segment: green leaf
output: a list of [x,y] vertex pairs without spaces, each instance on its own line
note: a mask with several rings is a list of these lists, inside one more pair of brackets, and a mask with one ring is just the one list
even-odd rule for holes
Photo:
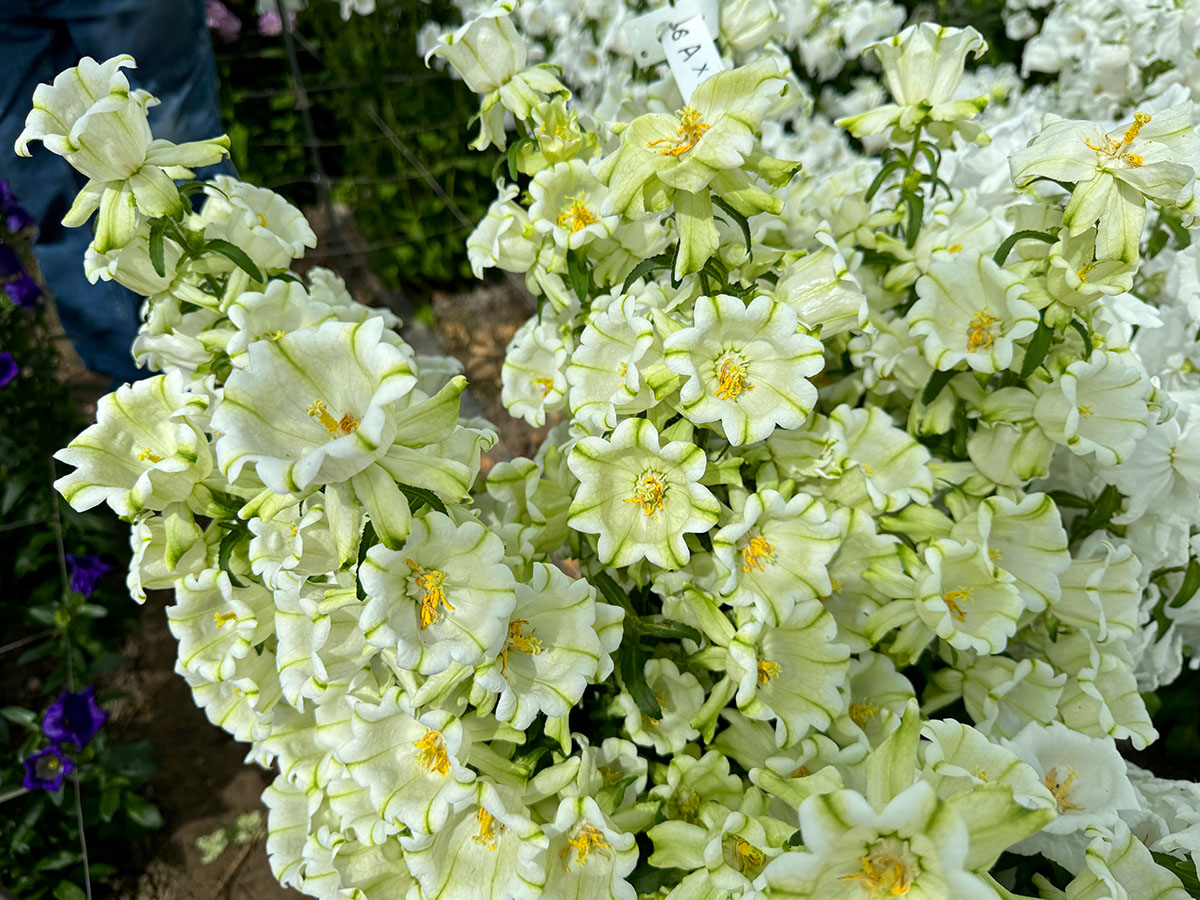
[[155,271],[159,277],[165,277],[164,236],[166,225],[166,221],[162,219],[156,219],[151,226],[149,236],[149,256]]
[[638,624],[638,632],[647,637],[671,639],[688,639],[698,644],[702,643],[703,636],[697,629],[684,623],[658,616],[640,618]]
[[120,807],[121,795],[121,788],[116,785],[112,785],[104,790],[101,796],[99,810],[101,819],[106,822],[110,821]]
[[1179,590],[1169,603],[1170,608],[1178,608],[1186,604],[1195,594],[1200,587],[1200,562],[1194,557],[1189,560],[1184,579]]
[[1085,324],[1077,319],[1073,318],[1069,323],[1080,335],[1084,343],[1084,355],[1085,359],[1091,357],[1093,346],[1092,338],[1089,330]]
[[1093,503],[1089,500],[1064,491],[1051,491],[1049,494],[1050,498],[1060,507],[1083,509],[1089,509]]
[[[884,181],[889,174],[896,170],[907,166],[907,158],[896,160],[886,164],[874,178],[863,199],[868,202],[872,199],[881,187]],[[903,156],[903,151],[896,151]]]
[[954,369],[944,371],[940,370],[936,370],[932,373],[921,394],[920,399],[923,404],[928,405],[938,396],[943,388],[957,373]]
[[232,585],[240,588],[247,587],[230,568],[230,558],[234,549],[246,533],[240,527],[234,526],[222,539],[219,546],[218,559],[218,565],[228,576]]
[[741,229],[746,248],[746,258],[752,258],[752,243],[749,223],[747,217],[738,211],[717,194],[713,192],[712,203],[722,210],[733,219]]
[[[358,566],[361,567],[371,546],[379,542],[372,522],[366,521],[359,543],[358,558]],[[356,595],[358,600],[364,601],[368,598],[360,580],[356,578]]]
[[568,250],[566,256],[568,278],[573,290],[581,304],[586,304],[590,296],[591,280],[591,274],[580,250]]
[[1027,347],[1020,372],[1020,379],[1028,379],[1043,362],[1050,347],[1054,332],[1053,328],[1046,323],[1043,310],[1042,318]]
[[1003,241],[993,256],[993,260],[998,266],[1002,266],[1016,243],[1023,239],[1033,239],[1052,244],[1057,241],[1057,237],[1051,234],[1034,230],[1020,230],[1015,232]]
[[923,220],[924,199],[921,194],[907,190],[902,193],[902,199],[907,209],[907,216],[905,228],[905,244],[908,249],[912,249],[915,245]]
[[606,601],[613,605],[619,606],[625,610],[627,626],[638,621],[637,616],[627,595],[607,572],[602,570],[592,577],[592,581],[599,590]]
[[245,271],[255,282],[263,282],[265,279],[260,269],[243,250],[230,242],[222,239],[212,239],[205,242],[204,248],[206,252],[214,252],[224,256]]
[[440,513],[447,514],[447,510],[442,500],[433,492],[427,489],[400,483],[396,485],[409,501],[410,510],[414,513],[423,506],[427,506]]
[[37,718],[36,714],[31,710],[15,706],[0,707],[0,716],[13,723],[26,728],[36,728]]
[[83,889],[71,882],[63,880],[58,882],[53,891],[53,897],[57,900],[86,900],[86,895]]
[[161,827],[163,823],[161,813],[155,805],[130,792],[124,792],[124,810],[127,817],[137,825],[148,830],[155,830]]
[[646,681],[644,667],[647,658],[636,641],[626,641],[621,644],[620,663],[621,677],[625,687],[641,711],[652,719],[661,720],[663,713],[659,703]]
[[653,271],[672,268],[677,245],[655,256],[643,260],[634,267],[624,281],[621,293],[627,293],[634,282]]

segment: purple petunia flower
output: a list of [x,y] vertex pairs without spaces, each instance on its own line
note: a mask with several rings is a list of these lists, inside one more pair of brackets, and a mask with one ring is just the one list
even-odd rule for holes
[[101,577],[114,568],[94,555],[82,555],[66,554],[66,561],[70,569],[71,590],[80,594],[85,597],[90,596]]
[[63,755],[60,747],[56,743],[34,754],[24,760],[25,773],[23,786],[28,790],[39,789],[54,791],[62,787],[63,781],[76,767],[74,762]]
[[83,691],[63,694],[48,708],[43,719],[42,729],[45,735],[57,743],[73,742],[80,749],[90,741],[109,717],[109,713],[98,705],[94,696],[94,686],[89,685]]
[[0,388],[6,387],[19,373],[19,367],[9,352],[5,351],[0,353]]
[[3,287],[9,298],[17,307],[27,309],[36,308],[38,304],[38,298],[43,294],[40,287],[28,274],[23,274],[18,278],[3,285]]

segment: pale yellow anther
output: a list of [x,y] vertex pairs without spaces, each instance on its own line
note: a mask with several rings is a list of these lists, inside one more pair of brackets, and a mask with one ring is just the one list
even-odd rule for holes
[[414,741],[413,745],[421,751],[420,766],[427,771],[443,776],[447,775],[450,770],[450,765],[443,736],[439,731],[430,728],[421,739]]
[[542,641],[533,636],[535,629],[530,629],[528,634],[523,633],[523,628],[528,625],[528,620],[516,619],[509,623],[507,641],[501,653],[502,663],[502,674],[507,671],[508,653],[510,649],[529,655],[539,655],[542,651]]
[[266,335],[266,339],[272,342],[277,341],[288,333],[282,329],[276,330]]
[[860,728],[865,728],[867,720],[877,715],[880,711],[880,707],[870,702],[859,704],[850,704],[848,712],[851,721]]
[[505,826],[499,822],[484,808],[480,807],[477,811],[477,820],[479,824],[479,833],[473,839],[487,848],[493,850],[497,849],[498,843],[497,831],[501,832],[505,831]]
[[261,227],[266,228],[268,225],[267,219],[263,213],[259,212],[260,213],[255,213],[255,217],[258,223]]
[[901,896],[907,894],[911,887],[911,877],[904,862],[888,853],[871,856],[865,856],[860,859],[861,871],[840,877],[841,881],[857,881],[867,891],[872,899],[887,896]]
[[990,349],[994,343],[994,337],[991,330],[991,326],[998,321],[997,318],[983,311],[978,311],[972,318],[968,324],[967,333],[967,349],[971,354],[983,349]]
[[1124,132],[1120,141],[1108,135],[1103,136],[1104,146],[1098,146],[1092,143],[1091,139],[1085,138],[1085,144],[1090,148],[1109,157],[1115,161],[1121,161],[1132,168],[1141,167],[1144,163],[1143,157],[1139,154],[1131,153],[1126,150],[1138,136],[1141,128],[1151,120],[1151,115],[1141,112],[1136,112],[1133,118],[1133,123]]
[[1044,777],[1044,783],[1056,800],[1057,810],[1060,814],[1069,810],[1078,810],[1082,809],[1067,797],[1078,775],[1073,768],[1067,766],[1067,777],[1060,782],[1058,777],[1056,768],[1051,768]]
[[552,378],[546,377],[535,377],[530,379],[531,385],[540,389],[542,393],[543,399],[554,389],[554,382]]
[[566,871],[570,871],[569,866],[572,850],[577,863],[587,864],[589,853],[594,851],[607,859],[610,855],[609,850],[610,846],[604,837],[602,832],[589,823],[584,822],[573,834],[567,838],[567,845],[560,853]]
[[965,621],[965,612],[962,607],[971,597],[971,590],[965,587],[961,587],[945,592],[942,597],[943,601],[951,613],[958,621]]
[[718,372],[718,389],[716,393],[717,398],[723,400],[734,400],[744,391],[752,391],[755,387],[746,381],[748,370],[747,365],[732,357],[728,357],[723,361]]
[[1079,404],[1076,408],[1079,415],[1083,417],[1090,417],[1095,414],[1092,409],[1085,404]]
[[1080,269],[1076,270],[1077,276],[1081,282],[1086,283],[1087,281],[1087,276],[1096,265],[1096,261],[1092,261],[1083,265]]
[[660,478],[655,473],[645,473],[636,484],[631,498],[625,498],[624,502],[639,504],[644,515],[657,521],[657,514],[664,507],[666,487]]
[[779,663],[769,660],[763,660],[759,659],[757,663],[757,679],[759,684],[764,685],[781,674],[782,668]]
[[237,622],[238,620],[236,613],[231,611],[222,613],[214,612],[214,620],[218,628],[229,622]]
[[360,420],[356,419],[349,413],[345,414],[340,420],[336,420],[329,412],[324,400],[316,399],[306,409],[306,413],[311,417],[317,419],[331,437],[339,436],[339,432],[343,435],[348,435],[354,433],[360,425]]
[[599,219],[586,205],[586,192],[580,191],[578,194],[564,198],[572,204],[557,217],[556,224],[560,227],[569,228],[572,233],[576,233],[589,225],[597,223]]
[[764,852],[740,836],[735,835],[734,852],[737,862],[737,868],[743,874],[756,870],[764,864],[766,858]]
[[742,550],[743,563],[742,570],[747,573],[752,570],[763,571],[767,564],[774,562],[774,547],[760,535],[752,538]]
[[143,448],[137,455],[138,462],[149,462],[153,464],[160,462],[165,458],[154,453],[148,448]]
[[444,606],[448,612],[453,612],[456,608],[448,602],[444,586],[446,574],[438,570],[426,570],[410,559],[405,560],[413,573],[414,580],[423,593],[420,614],[420,629],[423,630],[439,621],[441,614],[439,606]]
[[661,155],[679,156],[693,148],[704,134],[711,126],[702,121],[702,114],[689,106],[685,106],[675,112],[680,121],[678,137],[670,138],[662,138],[648,142],[647,146],[652,148],[662,144],[671,145],[659,151]]

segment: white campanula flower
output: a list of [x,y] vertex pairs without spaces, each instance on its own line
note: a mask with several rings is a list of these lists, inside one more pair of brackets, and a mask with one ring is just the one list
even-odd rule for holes
[[828,596],[832,589],[827,567],[837,550],[840,536],[838,527],[827,519],[825,507],[812,497],[800,492],[787,501],[778,491],[766,490],[747,497],[739,518],[720,529],[713,537],[713,552],[728,574],[720,588],[723,601],[735,607],[755,606],[759,617],[778,625],[789,618],[792,608],[798,602]]
[[[963,723],[942,719],[926,721],[921,727],[922,735],[931,742],[924,748],[922,777],[931,783],[943,799],[972,790],[980,785],[1001,785],[1009,788],[1016,803],[1028,809],[1055,810],[1056,800],[1039,772],[1009,749],[988,739],[982,732]],[[1048,821],[1054,816],[1050,815],[1043,818]]]
[[484,268],[498,267],[506,271],[518,273],[526,272],[534,265],[542,239],[534,230],[527,211],[515,201],[519,191],[517,185],[497,183],[499,195],[467,240],[467,255],[475,278],[483,278]]
[[1109,826],[1093,825],[1085,829],[1085,835],[1089,840],[1085,854],[1086,865],[1081,867],[1075,879],[1067,885],[1065,897],[1107,896],[1112,897],[1152,897],[1158,900],[1188,900],[1192,896],[1183,886],[1179,878],[1157,862],[1143,839],[1121,820]]
[[454,663],[470,665],[500,654],[509,633],[509,617],[516,601],[516,582],[504,561],[503,541],[472,519],[457,525],[446,515],[431,511],[413,520],[411,532],[401,548],[393,550],[378,544],[368,550],[358,576],[368,597],[361,614],[362,631],[370,645],[395,650],[397,665],[428,675],[439,673]]
[[564,900],[634,900],[636,892],[626,879],[637,863],[638,852],[633,834],[617,831],[592,798],[576,796],[562,798],[552,821],[542,827],[550,846],[541,854],[546,877],[542,896],[560,898]]
[[[261,270],[269,272],[287,269],[293,260],[302,257],[306,248],[316,247],[316,237],[302,212],[274,191],[245,183],[225,175],[217,175],[213,179],[205,204],[198,218],[206,237],[225,239],[242,249]],[[233,264],[219,256],[225,268]]]
[[47,149],[59,155],[89,179],[62,222],[73,228],[84,224],[96,210],[100,210],[94,247],[100,254],[125,246],[136,234],[139,212],[146,216],[174,215],[183,206],[172,177],[182,168],[215,164],[228,154],[229,138],[223,137],[178,145],[166,140],[154,140],[147,122],[147,108],[159,102],[144,90],[131,91],[121,68],[137,66],[131,55],[119,55],[99,64],[89,56],[56,76],[53,85],[39,84],[34,93],[33,106],[15,146],[18,155],[29,157],[28,142],[39,139]]
[[727,652],[726,671],[737,683],[736,704],[751,719],[775,720],[776,739],[780,747],[792,746],[814,729],[823,730],[844,710],[845,702],[839,688],[844,684],[849,662],[849,648],[836,642],[837,624],[817,600],[795,604],[780,624],[772,625],[759,621],[746,622],[735,634]]
[[1018,277],[1000,268],[985,254],[963,254],[952,261],[932,263],[928,273],[916,281],[917,301],[906,315],[912,333],[922,337],[922,350],[930,364],[940,370],[949,370],[964,361],[975,372],[988,373],[1002,370],[1011,365],[1015,341],[1032,334],[1038,325],[1037,309],[1021,298],[1024,289]]
[[501,399],[511,415],[522,418],[536,428],[545,424],[546,414],[566,406],[568,386],[564,370],[570,351],[553,320],[541,321],[535,316],[526,321],[514,335],[506,350],[501,370]]
[[568,466],[581,484],[571,504],[569,526],[580,532],[599,535],[598,554],[605,566],[623,567],[643,558],[660,567],[674,569],[686,564],[691,554],[685,540],[685,534],[707,531],[717,520],[720,507],[710,491],[699,483],[708,463],[702,450],[689,442],[673,441],[661,447],[658,432],[646,419],[623,419],[609,439],[590,437],[577,442],[568,459]]
[[1060,622],[1085,631],[1098,643],[1133,637],[1138,625],[1142,565],[1128,543],[1114,545],[1105,541],[1087,543],[1060,577],[1061,595],[1051,607],[1051,612]]
[[321,575],[338,568],[338,560],[333,552],[330,526],[318,493],[302,506],[298,505],[280,511],[266,519],[255,516],[248,519],[247,526],[252,535],[249,543],[248,554],[251,571],[262,578],[265,584],[272,589],[284,588],[284,579],[279,577],[282,572],[306,577]]
[[1094,453],[1101,465],[1114,466],[1127,457],[1147,430],[1150,414],[1147,404],[1151,391],[1151,386],[1144,370],[1135,358],[1097,348],[1087,360],[1081,359],[1069,364],[1056,381],[1039,396],[1033,410],[1034,417],[1046,437],[1080,455]]
[[807,379],[824,367],[822,343],[799,331],[793,308],[761,295],[748,304],[733,296],[700,297],[694,306],[694,326],[677,330],[663,341],[667,368],[687,378],[680,391],[681,410],[693,423],[720,422],[724,434],[735,447],[765,439],[776,427],[791,429],[801,426],[816,402],[817,391]]
[[698,759],[685,755],[678,755],[672,758],[664,773],[660,773],[658,783],[650,790],[650,796],[662,799],[664,814],[673,819],[694,822],[701,807],[708,801],[716,802],[728,808],[736,808],[744,797],[745,789],[742,779],[730,771],[730,757],[717,750],[710,750]]
[[225,312],[238,331],[230,337],[226,351],[236,364],[242,360],[249,344],[257,340],[277,340],[291,331],[317,327],[325,321],[338,318],[336,311],[326,304],[312,299],[303,285],[292,281],[271,280],[262,291],[247,291],[237,296]]
[[181,509],[182,504],[170,504],[162,515],[139,516],[134,522],[130,536],[132,554],[126,584],[132,598],[139,604],[146,602],[146,590],[172,589],[178,579],[188,575],[196,575],[216,562],[221,533],[218,527],[210,527],[202,532],[189,510]]
[[752,891],[752,884],[767,863],[782,852],[782,843],[790,826],[771,817],[748,815],[741,811],[731,811],[718,804],[709,804],[702,809],[696,823],[673,820],[661,823],[647,832],[655,847],[650,864],[661,868],[678,868],[693,871],[682,879],[678,891],[685,896],[729,892],[733,895]]
[[999,653],[1016,630],[1017,620],[1024,608],[1014,577],[996,565],[986,548],[971,541],[963,543],[940,539],[932,542],[923,555],[929,571],[917,584],[916,613],[927,626],[956,649],[987,653]]
[[1149,421],[1147,434],[1138,442],[1133,452],[1112,471],[1112,480],[1127,498],[1126,508],[1114,521],[1120,524],[1136,522],[1148,512],[1178,516],[1193,522],[1198,514],[1193,501],[1200,490],[1200,411],[1182,405],[1174,417],[1162,423]]
[[947,670],[940,680],[956,684],[968,713],[981,731],[994,739],[1000,737],[1011,738],[1030,721],[1047,724],[1056,718],[1066,676],[1042,659],[1014,660],[1006,656],[980,656],[956,670]]
[[826,497],[849,507],[866,503],[881,513],[896,511],[911,502],[927,503],[933,491],[933,479],[929,468],[930,452],[902,429],[895,427],[884,410],[876,406],[852,408],[842,404],[829,415],[829,433],[833,440],[834,452],[849,461],[840,479],[824,491]]
[[573,580],[555,566],[534,562],[529,582],[516,584],[516,603],[511,613],[504,645],[498,655],[477,668],[475,678],[478,685],[500,694],[495,713],[500,720],[510,722],[518,729],[527,729],[539,712],[552,717],[566,716],[579,701],[588,683],[594,681],[603,649],[595,628],[596,614],[595,589],[584,579]]
[[520,804],[507,799],[491,783],[476,781],[475,803],[468,803],[452,814],[443,827],[431,834],[418,834],[400,839],[404,847],[404,862],[421,886],[421,896],[433,900],[500,900],[537,897],[546,873],[534,858],[549,845],[541,827],[534,823]]
[[524,145],[518,156],[518,170],[534,176],[544,168],[574,158],[589,159],[598,152],[598,137],[589,130],[585,132],[579,125],[579,109],[568,107],[566,98],[559,95],[534,107],[531,112],[533,144]]
[[1193,129],[1191,101],[1152,114],[1136,111],[1130,124],[1108,132],[1092,122],[1048,116],[1047,124],[1027,148],[1018,152],[1009,160],[1015,185],[1022,188],[1041,176],[1075,185],[1062,219],[1073,237],[1098,224],[1096,258],[1136,263],[1146,214],[1145,198],[1166,206],[1193,207],[1195,202],[1195,165],[1200,152],[1200,138]]
[[104,501],[119,516],[131,516],[145,509],[162,509],[170,503],[187,499],[195,486],[212,472],[213,460],[206,436],[190,417],[208,408],[205,396],[188,392],[181,372],[176,371],[123,386],[99,400],[96,421],[54,457],[76,467],[75,471],[58,479],[54,486],[74,509],[84,512]]
[[862,114],[841,119],[836,123],[858,137],[881,133],[890,128],[892,141],[897,144],[911,141],[917,128],[923,128],[943,147],[950,146],[956,130],[968,140],[984,145],[989,140],[977,123],[969,122],[987,106],[988,99],[985,95],[968,100],[955,98],[968,52],[977,57],[986,50],[987,44],[975,28],[947,28],[927,21],[907,27],[897,35],[867,46],[880,60],[888,90],[896,102],[878,107]]
[[578,158],[558,163],[537,173],[529,185],[529,192],[532,199],[528,214],[536,232],[549,235],[561,251],[579,249],[595,239],[609,237],[618,222],[618,215],[600,215],[607,192],[605,185],[595,176],[586,162]]
[[638,303],[634,295],[626,295],[592,318],[583,331],[566,369],[572,414],[586,427],[597,433],[616,427],[618,414],[633,414],[654,406],[654,394],[640,368],[661,358],[655,347],[654,327],[638,308]]
[[222,681],[233,677],[236,659],[246,656],[272,633],[274,607],[270,591],[254,582],[243,588],[234,588],[227,573],[219,569],[207,569],[197,575],[184,577],[175,588],[176,603],[167,609],[170,630],[180,643],[179,662],[184,669],[210,681]]
[[260,340],[249,345],[245,363],[234,370],[225,384],[224,399],[213,416],[213,428],[220,433],[215,445],[220,466],[228,479],[235,481],[245,464],[252,463],[262,482],[278,494],[300,492],[313,485],[349,480],[386,454],[398,431],[390,405],[408,393],[416,382],[410,352],[382,340],[383,322],[375,318],[360,324],[329,321],[316,328],[291,332],[273,340]]
[[1073,236],[1065,231],[1050,249],[1048,257],[1049,265],[1046,275],[1046,289],[1053,299],[1073,309],[1083,310],[1102,297],[1120,294],[1131,289],[1136,266],[1119,259],[1095,259],[1096,230],[1089,228]]
[[446,711],[436,709],[416,717],[397,688],[383,696],[377,704],[358,702],[353,705],[349,738],[335,747],[334,756],[346,766],[355,782],[368,789],[371,801],[381,818],[402,823],[416,834],[434,834],[442,828],[451,812],[467,803],[473,795],[475,775],[463,762],[469,749],[469,738],[460,721]]
[[849,702],[844,712],[831,727],[830,733],[844,743],[856,743],[870,747],[878,746],[897,729],[909,702],[915,695],[912,683],[897,669],[896,664],[886,655],[870,651],[862,651],[851,658],[846,684]]
[[617,696],[613,709],[616,714],[623,714],[625,730],[632,741],[640,746],[653,747],[657,753],[669,755],[678,753],[687,742],[699,736],[698,730],[691,725],[691,721],[704,702],[705,693],[697,678],[689,672],[681,672],[673,661],[661,658],[651,658],[644,663],[645,682],[657,700],[662,713],[661,718],[652,718],[640,709],[632,696],[624,691]]
[[303,711],[305,699],[321,703],[328,691],[340,689],[341,685],[354,685],[365,676],[372,649],[366,645],[359,623],[359,601],[353,586],[301,584],[294,590],[276,590],[274,630],[277,637],[276,658],[283,695],[288,705]]
[[964,819],[937,797],[929,783],[918,781],[895,796],[881,809],[874,808],[862,795],[848,789],[809,797],[799,807],[799,822],[804,841],[803,850],[787,851],[768,864],[761,879],[771,900],[823,900],[831,898],[883,897],[904,894],[922,898],[953,897],[968,900],[996,900],[1000,895],[968,867],[972,842]]

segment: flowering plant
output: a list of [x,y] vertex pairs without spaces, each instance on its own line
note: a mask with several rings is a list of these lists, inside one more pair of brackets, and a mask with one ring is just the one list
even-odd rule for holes
[[[787,58],[722,20],[729,64],[685,97],[665,78],[621,105],[572,107],[568,75],[533,65],[506,2],[473,19],[434,47],[482,96],[480,144],[505,148],[509,179],[469,243],[473,266],[523,274],[540,307],[509,348],[503,396],[532,425],[558,418],[538,454],[479,469],[496,436],[489,423],[460,416],[457,366],[409,349],[386,314],[356,305],[331,273],[287,274],[313,233],[284,199],[230,180],[207,186],[199,214],[167,202],[134,209],[119,248],[99,236],[88,266],[149,296],[136,358],[162,374],[118,391],[61,457],[78,468],[58,484],[77,509],[106,503],[135,529],[130,588],[173,587],[169,618],[197,704],[279,773],[268,791],[268,853],[277,878],[313,896],[733,898],[1117,896],[1183,897],[1197,861],[1195,784],[1162,779],[1122,758],[1117,741],[1143,749],[1159,737],[1141,693],[1172,682],[1196,647],[1200,475],[1188,446],[1196,384],[1187,277],[1197,136],[1191,101],[1161,102],[1111,123],[1043,122],[1015,112],[991,125],[980,100],[960,99],[966,54],[984,50],[977,31],[916,24],[873,47],[893,102],[840,122],[880,154],[804,160],[803,136],[835,125],[806,123]],[[978,176],[1007,160],[1003,182]],[[1137,499],[1147,465],[1154,498]]]

